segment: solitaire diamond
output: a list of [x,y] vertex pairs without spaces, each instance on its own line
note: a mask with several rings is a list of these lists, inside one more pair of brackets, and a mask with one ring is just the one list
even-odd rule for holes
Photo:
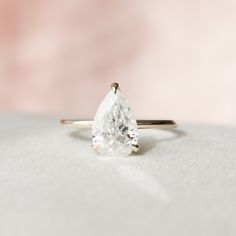
[[95,116],[93,125],[92,136],[92,146],[95,151],[100,154],[106,156],[126,156],[130,154],[136,148],[138,148],[138,132],[137,123],[133,116],[129,105],[118,89],[118,84],[115,84],[117,87],[113,88],[106,96],[100,105]]

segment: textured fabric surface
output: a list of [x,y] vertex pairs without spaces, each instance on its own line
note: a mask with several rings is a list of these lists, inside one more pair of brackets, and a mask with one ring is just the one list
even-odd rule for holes
[[222,127],[202,125],[180,125],[179,130],[174,133],[158,130],[145,130],[140,133],[140,144],[142,148],[139,154],[124,158],[103,158],[94,154],[90,148],[89,132],[85,131],[78,132],[72,129],[68,129],[60,126],[57,117],[52,117],[24,114],[1,114],[0,119],[0,236],[23,235],[21,236],[82,235],[163,235],[236,235],[236,129],[231,127]]

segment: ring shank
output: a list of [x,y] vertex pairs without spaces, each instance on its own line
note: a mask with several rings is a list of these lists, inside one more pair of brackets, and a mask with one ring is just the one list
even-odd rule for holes
[[[144,129],[167,128],[175,128],[177,127],[176,123],[172,120],[137,120],[137,124],[139,129]],[[63,119],[62,121],[61,119],[61,124],[68,127],[79,128],[92,128],[93,122],[92,120],[86,120],[68,119]]]

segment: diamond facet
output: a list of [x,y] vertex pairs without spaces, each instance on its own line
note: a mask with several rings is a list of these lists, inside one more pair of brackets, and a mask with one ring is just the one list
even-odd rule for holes
[[103,100],[98,109],[94,119],[92,134],[92,145],[94,150],[98,153],[105,156],[127,156],[133,151],[133,147],[138,145],[138,132],[137,123],[133,116],[129,105],[118,89],[117,91],[111,90]]

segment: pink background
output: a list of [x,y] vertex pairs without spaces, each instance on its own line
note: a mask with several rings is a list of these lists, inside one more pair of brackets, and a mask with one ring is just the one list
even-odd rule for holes
[[141,1],[133,0],[63,0],[59,1],[51,0],[0,0],[0,111],[19,111],[40,112],[75,116],[79,118],[86,117],[93,117],[97,107],[109,88],[111,83],[115,81],[120,83],[122,91],[131,104],[137,118],[147,118],[174,119],[187,122],[198,122],[228,124],[236,124],[236,17],[236,1],[226,0],[201,0],[197,1],[175,0],[156,1],[152,0]]

